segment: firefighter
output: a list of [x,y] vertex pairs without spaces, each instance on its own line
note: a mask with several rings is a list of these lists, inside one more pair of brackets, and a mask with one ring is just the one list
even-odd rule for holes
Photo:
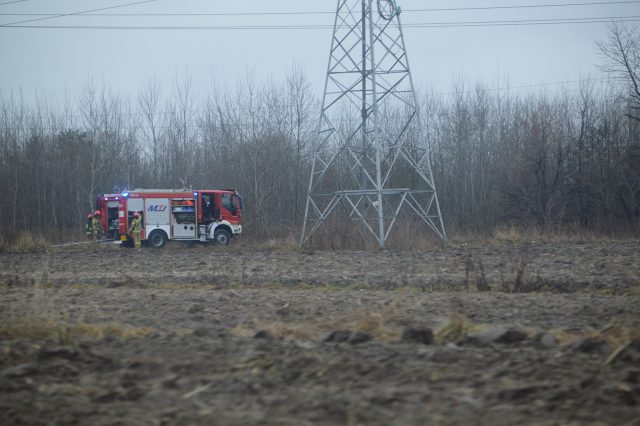
[[91,213],[89,214],[88,214],[85,226],[85,233],[87,237],[89,240],[93,239],[93,214]]
[[133,220],[132,220],[129,228],[129,232],[131,236],[134,241],[134,247],[139,250],[141,246],[141,219],[140,214],[137,210],[133,216]]
[[98,210],[96,210],[93,215],[92,224],[93,235],[96,240],[101,239],[102,237],[103,232],[103,228],[101,218],[101,212]]

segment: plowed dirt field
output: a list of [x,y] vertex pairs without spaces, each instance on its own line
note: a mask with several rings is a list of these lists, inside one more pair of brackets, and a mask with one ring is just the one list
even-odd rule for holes
[[0,254],[0,424],[173,425],[600,425],[640,425],[640,242],[608,242],[457,245],[426,252],[328,251],[168,245],[164,250],[131,250],[93,245],[34,254]]

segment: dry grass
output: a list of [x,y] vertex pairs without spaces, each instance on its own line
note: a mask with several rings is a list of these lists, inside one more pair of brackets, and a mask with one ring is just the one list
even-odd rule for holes
[[563,330],[553,329],[548,330],[548,335],[549,334],[555,338],[557,342],[560,346],[564,346],[576,340],[579,336],[574,333],[569,333]]
[[495,230],[492,238],[499,242],[511,242],[518,243],[526,241],[530,241],[532,236],[529,232],[523,233],[521,229],[519,229],[513,226],[507,226]]
[[51,340],[58,341],[65,344],[71,344],[82,338],[87,338],[97,340],[110,336],[126,339],[145,336],[154,333],[154,329],[147,327],[131,327],[116,323],[91,324],[84,322],[79,322],[75,323],[49,318],[31,316],[29,317],[15,318],[0,326],[0,337],[7,340],[24,339]]
[[622,346],[634,341],[640,342],[640,328],[627,318],[614,318],[609,324],[601,329],[581,332],[577,333],[572,331],[572,333],[557,329],[549,330],[548,333],[555,337],[560,346],[565,346],[581,338],[590,338],[601,341],[614,348]]
[[465,315],[455,315],[442,324],[436,331],[434,335],[437,341],[442,343],[451,342],[457,342],[461,340],[465,337],[474,332],[480,331],[484,326],[471,322]]
[[4,252],[9,253],[25,253],[44,252],[51,246],[43,236],[37,236],[28,232],[21,232],[14,238],[4,235],[0,235],[0,253]]
[[259,331],[265,331],[271,336],[278,338],[291,338],[305,340],[315,340],[320,334],[320,328],[310,323],[298,323],[294,324],[277,321],[273,322],[267,322],[253,321],[246,325],[242,324],[235,327],[231,330],[232,334],[242,337],[253,337]]
[[254,336],[258,331],[266,331],[270,336],[278,338],[291,338],[305,340],[317,340],[327,333],[336,330],[348,330],[354,332],[364,332],[381,341],[391,341],[396,339],[402,334],[398,324],[407,315],[394,304],[371,310],[363,309],[350,310],[337,317],[317,317],[312,320],[303,321],[287,319],[282,321],[266,321],[255,319],[242,323],[232,329],[232,333],[239,336],[248,337]]
[[[254,337],[258,331],[263,331],[275,338],[289,338],[312,341],[317,340],[330,331],[343,330],[366,333],[372,336],[375,340],[383,342],[394,342],[399,340],[407,322],[411,323],[411,317],[394,307],[386,307],[377,311],[358,310],[346,313],[338,318],[317,319],[311,322],[262,321],[255,319],[231,329],[234,335],[244,337]],[[473,323],[464,315],[456,314],[442,324],[434,333],[437,343],[458,342],[469,335],[483,330],[486,326],[482,324]]]
[[[448,246],[458,246],[494,244],[522,244],[534,242],[546,242],[550,243],[573,242],[595,243],[604,241],[636,239],[639,236],[628,233],[618,235],[568,226],[542,230],[534,226],[517,226],[509,225],[501,226],[481,232],[451,232],[446,243],[441,240],[421,222],[413,220],[402,220],[395,225],[386,244],[386,248],[392,250],[426,251],[435,250]],[[356,223],[333,217],[324,223],[311,237],[304,246],[319,250],[377,250],[378,246],[372,235]],[[253,239],[242,237],[237,243],[240,247],[279,249],[293,249],[298,247],[299,229],[290,229],[285,236],[277,236],[266,239]]]
[[602,340],[615,347],[631,341],[635,341],[640,342],[640,327],[625,323],[625,321],[621,319],[616,319],[602,329],[591,333],[590,336]]
[[77,246],[72,245],[75,243],[86,243],[87,239],[86,235],[76,229],[51,229],[44,232],[34,232],[24,231],[16,232],[4,230],[0,230],[0,253],[35,253],[56,250],[53,245],[72,244],[63,248],[67,251],[77,249],[86,250],[85,246],[81,245]]
[[[407,312],[414,308],[405,302],[390,303],[369,309],[363,308],[351,309],[337,316],[316,316],[313,320],[285,319],[281,321],[266,321],[255,318],[240,324],[231,330],[234,335],[245,337],[252,337],[259,331],[265,331],[271,336],[277,338],[290,338],[304,340],[318,340],[331,331],[343,330],[366,333],[373,337],[376,341],[389,342],[398,341],[407,324],[414,322],[414,317]],[[310,314],[304,317],[309,318]]]
[[542,229],[534,227],[518,226],[502,226],[494,229],[488,237],[482,237],[473,239],[478,241],[493,242],[526,243],[527,242],[538,241],[550,243],[567,242],[579,242],[590,243],[623,239],[636,238],[638,237],[627,233],[616,235],[606,232],[601,232],[593,230],[588,230],[573,226],[564,226],[551,229]]
[[396,306],[389,305],[377,311],[364,310],[348,313],[331,325],[333,330],[341,328],[357,332],[368,333],[377,340],[387,342],[396,340],[400,337],[402,330],[399,326],[400,319],[407,317],[403,311],[399,311]]

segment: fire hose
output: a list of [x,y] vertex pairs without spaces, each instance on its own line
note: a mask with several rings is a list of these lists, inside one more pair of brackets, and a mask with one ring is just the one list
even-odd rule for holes
[[87,244],[104,243],[118,241],[120,240],[112,239],[106,239],[104,240],[98,240],[79,242],[68,243],[50,246],[53,248],[67,247],[69,246],[82,245]]

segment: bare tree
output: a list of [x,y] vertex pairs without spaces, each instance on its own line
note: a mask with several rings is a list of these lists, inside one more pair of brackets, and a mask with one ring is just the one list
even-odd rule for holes
[[166,131],[168,162],[165,161],[165,169],[167,173],[160,178],[164,185],[175,186],[186,186],[190,184],[194,172],[193,167],[197,155],[195,149],[197,139],[196,124],[196,109],[191,78],[187,75],[182,81],[177,75],[174,80],[172,97],[167,106],[167,120]]
[[153,79],[148,81],[147,85],[144,89],[140,91],[138,99],[140,108],[144,121],[143,132],[146,136],[149,142],[151,152],[151,156],[150,160],[152,164],[151,171],[151,177],[154,184],[158,181],[158,177],[160,150],[160,139],[161,135],[160,122],[160,113],[159,109],[161,96],[161,91],[157,80]]
[[627,92],[627,96],[630,112],[626,115],[635,120],[640,121],[640,34],[637,28],[626,25],[623,23],[614,23],[609,26],[609,34],[606,41],[597,43],[598,48],[604,57],[606,63],[599,68],[626,82],[628,86]]
[[316,107],[310,91],[310,84],[302,71],[299,67],[294,67],[287,77],[287,102],[289,122],[288,135],[294,155],[293,161],[294,171],[290,178],[290,190],[292,194],[291,208],[293,221],[297,224],[298,218],[302,208],[301,199],[304,195],[301,191],[301,187],[305,187],[305,183],[308,179],[304,172],[306,164],[310,139],[312,117]]
[[[625,115],[636,122],[640,122],[640,33],[637,27],[618,23],[614,23],[609,26],[609,35],[606,41],[597,44],[607,62],[600,68],[619,78],[626,83],[626,99],[628,111]],[[617,199],[629,224],[633,229],[640,218],[640,143],[636,138],[629,141],[618,167],[626,172],[621,176],[623,181],[618,184],[615,190]]]

